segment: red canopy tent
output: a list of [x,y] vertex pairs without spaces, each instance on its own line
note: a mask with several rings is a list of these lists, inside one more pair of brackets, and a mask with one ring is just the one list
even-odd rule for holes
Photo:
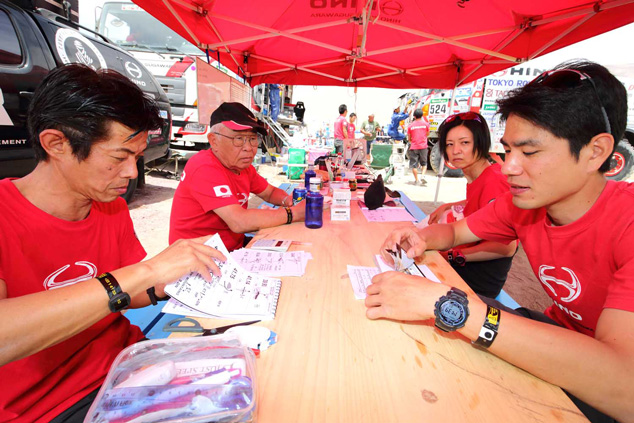
[[301,85],[330,85],[396,88],[451,88],[621,26],[634,22],[634,0],[610,0],[591,2],[568,0],[371,0],[134,0],[137,4],[203,50],[207,50],[224,65],[246,78],[251,85],[268,82]]

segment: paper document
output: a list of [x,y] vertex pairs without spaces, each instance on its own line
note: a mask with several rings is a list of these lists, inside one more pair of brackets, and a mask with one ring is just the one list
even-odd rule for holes
[[369,222],[404,222],[408,221],[412,222],[416,220],[404,207],[389,207],[383,206],[374,210],[370,210],[365,207],[361,207],[361,211],[368,221]]
[[[410,274],[424,277],[434,282],[441,283],[441,282],[428,266],[414,263],[407,269],[406,273]],[[385,262],[380,255],[376,255],[375,259],[379,268],[380,273],[388,271],[394,271],[394,268]]]
[[263,275],[276,277],[291,276],[302,276],[305,272],[308,260],[312,258],[312,254],[301,251],[282,252],[248,249],[243,248],[230,253],[233,259],[244,269],[248,271]]
[[170,298],[163,307],[162,312],[168,314],[173,314],[193,317],[208,318],[219,318],[216,316],[207,314],[196,310],[189,307],[178,301],[173,298]]
[[370,267],[354,266],[348,265],[347,268],[354,294],[356,299],[366,299],[366,289],[371,283],[372,277],[380,273],[378,269],[374,267]]
[[217,233],[204,244],[215,248],[222,252],[227,259],[224,263],[214,260],[220,269],[222,277],[212,276],[212,281],[208,282],[196,273],[190,273],[177,281],[166,286],[165,292],[175,299],[193,309],[219,317],[230,318],[259,318],[265,320],[274,318],[282,280],[251,273],[241,268],[228,252]]

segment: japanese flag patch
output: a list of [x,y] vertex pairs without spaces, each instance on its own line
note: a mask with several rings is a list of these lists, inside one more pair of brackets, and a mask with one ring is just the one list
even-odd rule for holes
[[229,197],[233,194],[232,193],[229,186],[227,185],[219,185],[221,186],[217,186],[213,187],[214,192],[217,197]]

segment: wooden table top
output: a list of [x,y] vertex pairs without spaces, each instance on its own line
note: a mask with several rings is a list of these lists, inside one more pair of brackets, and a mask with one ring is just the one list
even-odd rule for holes
[[[347,265],[376,266],[374,259],[383,241],[392,229],[405,223],[368,223],[355,202],[351,202],[351,222],[331,222],[328,210],[324,214],[324,226],[319,229],[307,229],[302,222],[259,231],[256,238],[289,239],[312,244],[291,246],[291,250],[302,250],[313,253],[304,277],[284,277],[275,320],[259,323],[278,333],[278,342],[257,358],[258,422],[485,422],[588,422],[561,389],[472,346],[470,341],[456,333],[447,334],[436,329],[431,321],[415,324],[384,320],[372,321],[366,318],[364,301],[355,299],[347,272]],[[437,252],[427,252],[423,262],[441,279],[464,290],[470,289]],[[229,321],[197,319],[206,327],[219,326]]]

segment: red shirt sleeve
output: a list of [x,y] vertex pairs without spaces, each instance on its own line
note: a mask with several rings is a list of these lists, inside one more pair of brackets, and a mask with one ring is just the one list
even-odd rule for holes
[[513,210],[512,197],[510,193],[498,198],[494,201],[467,217],[467,224],[470,230],[478,237],[482,239],[504,243],[508,243],[519,238],[513,225]]
[[219,171],[211,165],[204,165],[197,168],[192,175],[186,174],[190,179],[188,185],[192,196],[202,207],[205,212],[213,210],[217,208],[240,203],[236,197],[237,192],[234,186],[224,172]]
[[622,235],[616,244],[614,251],[614,265],[616,269],[612,281],[609,285],[607,296],[603,308],[611,308],[634,312],[634,249],[631,248],[634,244],[634,227],[630,226]]
[[250,173],[249,175],[250,177],[250,191],[257,195],[263,192],[267,188],[269,184],[267,180],[259,174],[253,166],[248,169]]
[[120,216],[122,229],[120,241],[118,247],[121,252],[121,267],[123,267],[137,263],[143,260],[147,255],[135,232],[134,228],[127,205],[123,199],[119,197],[116,201],[121,203],[121,211],[117,214]]

